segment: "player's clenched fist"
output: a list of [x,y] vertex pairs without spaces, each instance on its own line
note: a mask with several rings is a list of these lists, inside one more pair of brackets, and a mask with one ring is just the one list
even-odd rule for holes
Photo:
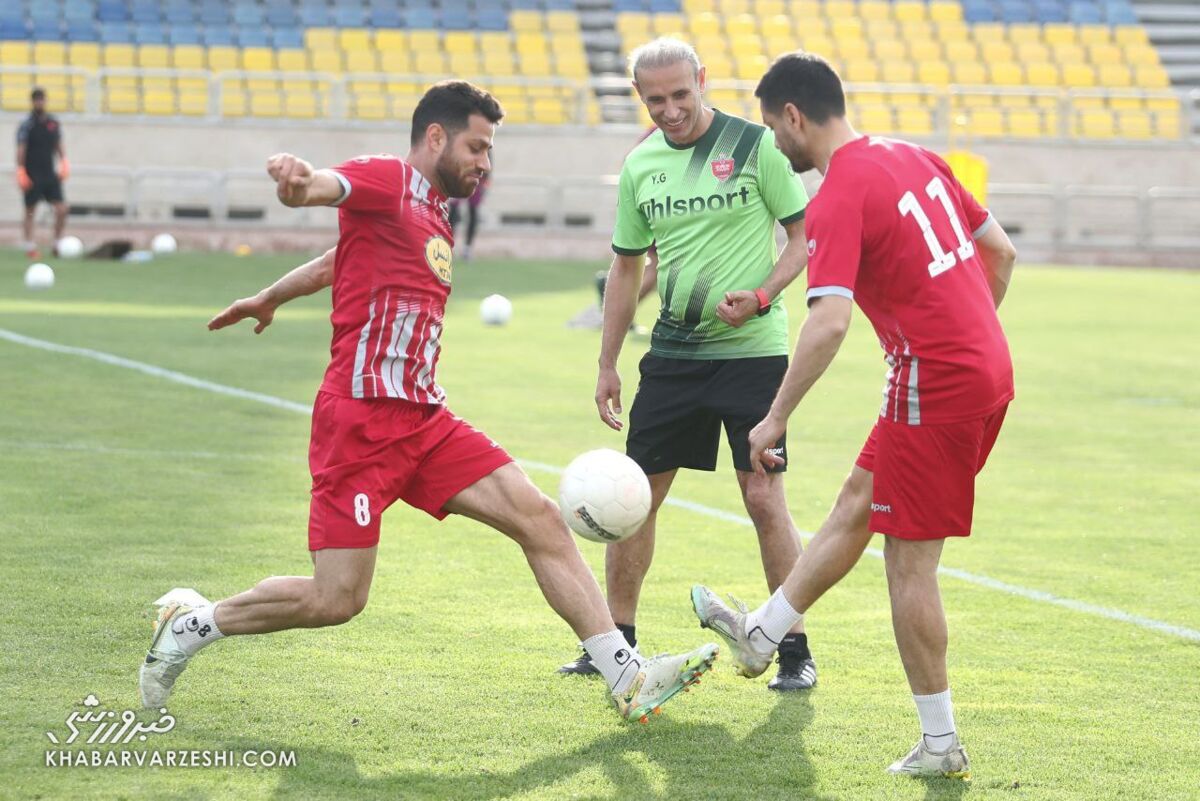
[[312,184],[314,172],[312,165],[306,161],[288,153],[275,154],[268,159],[267,168],[269,174],[277,183],[277,196],[283,204],[292,207],[304,205],[309,188]]

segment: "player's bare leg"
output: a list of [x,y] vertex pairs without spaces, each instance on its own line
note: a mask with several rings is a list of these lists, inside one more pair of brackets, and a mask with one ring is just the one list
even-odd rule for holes
[[737,672],[749,677],[760,675],[768,666],[778,643],[808,608],[826,591],[848,573],[858,561],[870,540],[871,534],[868,527],[872,489],[872,474],[855,465],[843,486],[832,510],[782,584],[763,607],[749,614],[743,609],[731,609],[710,589],[697,585],[692,592],[693,605],[701,624],[718,632],[731,647]]
[[[736,473],[744,504],[756,530],[768,590],[771,594],[782,584],[801,555],[802,547],[798,531],[787,506],[782,472],[759,475],[751,471],[738,470]],[[789,631],[779,644],[778,671],[769,684],[769,689],[784,691],[811,689],[817,681],[816,666],[809,649],[802,617]]]
[[54,225],[54,242],[56,247],[59,240],[63,235],[68,214],[68,205],[61,201],[53,204],[55,216]]
[[937,571],[944,540],[910,541],[888,536],[885,545],[885,562],[896,642],[917,708],[922,727],[922,739],[905,758],[900,759],[889,768],[891,772],[921,775],[936,774],[965,778],[969,777],[969,761],[957,737],[946,670],[947,627],[938,584]]
[[[642,585],[652,562],[655,544],[656,516],[669,491],[677,471],[673,470],[648,476],[651,488],[651,508],[646,521],[635,535],[621,542],[608,544],[605,551],[605,572],[608,607],[614,620],[630,645],[636,646],[636,614]],[[560,667],[558,673],[570,675],[597,675],[598,671],[585,649],[578,658]]]
[[597,583],[553,501],[539,491],[516,464],[507,464],[463,491],[446,503],[446,510],[469,517],[501,531],[520,545],[548,603],[575,631],[609,685],[618,711],[629,720],[644,719],[706,672],[717,656],[717,647],[711,643],[686,654],[645,659],[627,643],[612,620]]
[[36,243],[34,237],[34,226],[36,207],[26,207],[22,223],[23,247],[26,251],[28,256],[33,257],[36,247]]
[[343,624],[357,615],[366,605],[376,557],[377,547],[361,549],[325,549],[313,553],[314,576],[268,577],[251,589],[214,604],[193,608],[177,604],[168,605],[161,610],[149,653],[140,670],[139,682],[143,705],[151,708],[164,704],[189,660],[202,648],[226,636],[244,634],[259,634],[295,628],[312,628]]

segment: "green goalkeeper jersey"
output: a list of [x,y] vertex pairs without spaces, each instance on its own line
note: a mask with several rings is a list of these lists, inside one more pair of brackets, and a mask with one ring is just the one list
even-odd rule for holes
[[785,156],[776,148],[771,130],[717,110],[709,128],[701,138],[686,147],[672,143],[658,130],[627,155],[620,176],[617,216],[612,247],[617,254],[639,255],[655,244],[658,254],[658,289],[662,308],[652,334],[650,353],[664,357],[688,359],[726,359],[788,354],[788,325],[781,295],[775,298],[769,313],[752,318],[740,328],[731,327],[717,317],[714,309],[727,291],[758,289],[767,278],[776,263],[775,220],[787,225],[803,218],[808,197]]

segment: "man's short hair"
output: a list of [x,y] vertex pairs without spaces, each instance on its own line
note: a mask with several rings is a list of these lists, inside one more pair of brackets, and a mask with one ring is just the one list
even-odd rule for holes
[[45,100],[45,93],[44,89],[40,87],[37,87],[32,90],[30,97],[31,101]]
[[701,63],[697,53],[691,45],[679,39],[670,37],[660,37],[635,49],[629,56],[628,65],[632,77],[636,82],[639,70],[660,68],[683,62],[691,63],[694,77],[699,74]]
[[447,80],[436,84],[429,88],[414,109],[412,121],[411,144],[415,146],[422,141],[429,126],[433,124],[440,124],[447,132],[450,137],[467,128],[469,117],[473,114],[480,114],[493,124],[499,123],[503,118],[504,112],[498,101],[485,90],[468,82],[459,80]]
[[755,93],[764,108],[774,114],[778,114],[787,103],[791,103],[810,120],[819,125],[823,124],[833,117],[840,118],[845,116],[845,97],[840,78],[827,61],[818,55],[796,51],[781,56],[774,62],[758,84]]

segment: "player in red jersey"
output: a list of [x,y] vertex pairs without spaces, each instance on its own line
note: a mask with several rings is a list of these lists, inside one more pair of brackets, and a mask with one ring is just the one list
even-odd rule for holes
[[794,358],[768,415],[749,435],[757,470],[776,459],[766,450],[783,431],[790,414],[833,359],[846,333],[855,301],[874,326],[889,367],[880,415],[831,512],[784,583],[765,605],[750,613],[729,609],[704,586],[693,589],[693,603],[702,623],[715,629],[733,646],[738,671],[753,676],[765,669],[776,644],[801,615],[856,564],[874,532],[885,534],[885,559],[896,641],[917,707],[923,736],[909,754],[888,768],[894,773],[967,777],[970,766],[956,734],[946,671],[947,630],[936,577],[945,537],[970,535],[975,480],[996,439],[1013,391],[1011,356],[995,310],[1005,295],[1016,253],[1001,227],[961,186],[943,160],[924,148],[897,140],[861,136],[848,124],[840,79],[821,57],[797,52],[778,58],[757,87],[764,119],[797,172],[817,168],[825,178],[807,213],[809,313],[798,338]]
[[308,537],[314,566],[313,577],[272,577],[231,598],[193,608],[172,603],[163,608],[139,679],[143,703],[154,708],[166,702],[176,679],[196,652],[223,636],[345,624],[365,607],[374,569],[382,513],[398,499],[440,520],[452,513],[479,520],[518,542],[549,604],[574,629],[605,675],[619,713],[641,721],[709,669],[718,650],[711,643],[686,654],[645,659],[627,644],[613,622],[597,584],[553,502],[540,492],[500,446],[449,411],[435,377],[445,305],[451,287],[453,238],[446,199],[470,196],[490,169],[491,142],[503,111],[491,95],[464,81],[447,81],[430,88],[414,110],[410,154],[404,159],[381,155],[357,158],[332,169],[318,170],[290,153],[273,156],[267,164],[280,200],[287,206],[339,206],[340,237],[336,249],[298,268],[253,298],[238,300],[208,324],[214,330],[253,316],[261,333],[281,303],[333,284],[331,360],[314,405],[309,460],[313,479]]

